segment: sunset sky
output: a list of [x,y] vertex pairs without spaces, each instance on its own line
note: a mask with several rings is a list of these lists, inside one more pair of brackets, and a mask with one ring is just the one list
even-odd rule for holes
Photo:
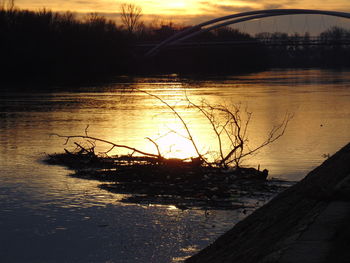
[[216,17],[228,14],[251,10],[278,8],[303,8],[331,10],[350,12],[350,0],[259,0],[261,1],[253,0],[177,0],[172,1],[164,0],[131,0],[127,1],[111,0],[73,0],[69,1],[63,0],[52,0],[48,1],[42,0],[16,0],[16,6],[23,9],[29,9],[36,10],[46,8],[55,11],[70,11],[82,13],[96,12],[111,15],[117,15],[120,9],[120,4],[124,2],[132,3],[142,7],[144,18],[166,18],[177,22],[181,21],[184,23],[192,23],[205,20],[207,18]]

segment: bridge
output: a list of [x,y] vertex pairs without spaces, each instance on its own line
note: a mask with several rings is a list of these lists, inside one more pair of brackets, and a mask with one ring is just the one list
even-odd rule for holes
[[[163,47],[170,49],[176,49],[181,48],[181,49],[197,47],[206,47],[229,46],[238,46],[255,45],[262,44],[268,46],[326,46],[330,45],[335,46],[339,45],[342,46],[350,46],[350,37],[340,38],[336,40],[324,39],[325,38],[315,36],[306,38],[303,36],[293,36],[286,39],[280,38],[276,38],[272,36],[270,37],[260,38],[255,36],[254,39],[248,40],[217,41],[193,41],[179,42],[175,44],[170,44]],[[134,46],[135,48],[145,50],[150,50],[158,46],[158,43],[142,43]]]
[[[274,41],[267,39],[262,40],[257,39],[254,41],[242,41],[235,42],[235,41],[215,43],[208,43],[210,42],[203,43],[183,42],[198,35],[218,28],[253,20],[261,19],[269,17],[292,15],[325,15],[350,19],[350,13],[342,12],[321,10],[305,9],[269,9],[267,10],[262,10],[239,13],[221,17],[204,22],[188,28],[175,34],[158,44],[151,46],[150,44],[150,50],[146,53],[145,57],[151,57],[157,54],[162,49],[166,47],[180,45],[183,47],[197,45],[220,45],[235,44],[237,45],[257,43],[257,41],[272,45],[295,45],[298,43],[303,43],[300,41],[289,40],[283,41]],[[313,45],[330,44],[330,43],[321,39],[317,39],[313,38],[308,43]],[[334,44],[350,45],[350,39],[344,39],[331,43]]]

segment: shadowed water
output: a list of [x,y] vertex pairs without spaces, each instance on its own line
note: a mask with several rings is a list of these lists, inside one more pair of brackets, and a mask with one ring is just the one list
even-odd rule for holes
[[[307,172],[321,163],[327,155],[333,153],[350,140],[350,71],[296,70],[277,70],[248,75],[200,79],[171,76],[132,78],[124,78],[108,85],[76,87],[74,91],[52,89],[48,92],[41,91],[20,93],[10,90],[0,93],[0,211],[1,245],[0,258],[6,262],[176,262],[205,246],[246,216],[242,211],[212,211],[208,214],[199,210],[180,210],[171,206],[146,206],[128,205],[117,202],[123,197],[98,189],[99,182],[78,179],[66,176],[71,172],[61,167],[48,166],[40,162],[46,153],[62,152],[64,140],[48,135],[53,132],[66,135],[82,134],[89,124],[88,134],[155,153],[154,147],[145,137],[157,138],[163,152],[166,156],[185,157],[192,156],[194,152],[189,142],[168,130],[178,130],[182,135],[181,124],[161,102],[139,91],[131,91],[133,87],[161,96],[177,109],[192,129],[198,144],[203,152],[215,150],[217,144],[206,120],[201,118],[196,111],[188,109],[183,99],[185,94],[192,100],[197,102],[204,98],[209,102],[228,105],[235,103],[253,113],[248,132],[249,144],[252,148],[263,141],[271,128],[282,120],[287,111],[295,114],[284,136],[255,155],[248,158],[243,164],[269,169],[271,177],[293,181],[301,179]],[[262,204],[264,200],[245,200]],[[106,150],[102,145],[99,150]]]

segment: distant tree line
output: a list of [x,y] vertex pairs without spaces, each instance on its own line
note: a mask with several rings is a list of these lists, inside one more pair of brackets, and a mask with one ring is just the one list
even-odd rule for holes
[[[322,42],[333,45],[314,45],[309,35],[290,35],[282,33],[263,33],[253,36],[228,27],[221,28],[198,35],[189,41],[199,44],[192,46],[184,46],[180,48],[169,47],[162,50],[154,57],[146,59],[142,56],[153,45],[186,28],[169,22],[153,22],[147,25],[141,21],[142,10],[132,5],[125,4],[121,6],[122,21],[120,25],[96,13],[89,14],[82,18],[78,18],[73,12],[58,13],[43,9],[39,11],[20,10],[15,8],[13,0],[3,0],[0,4],[0,19],[1,81],[6,80],[12,81],[23,80],[55,81],[88,80],[94,78],[103,78],[120,74],[161,73],[232,73],[246,71],[252,71],[274,67],[348,67],[350,63],[350,45],[339,44],[342,39],[350,39],[350,31],[337,27],[332,28],[318,35]],[[222,42],[224,41],[240,41],[247,44],[237,45],[202,45],[198,43]],[[267,45],[266,41],[272,40],[276,41],[288,41],[290,45]],[[299,41],[298,45],[293,45],[293,41]]]
[[265,45],[268,59],[267,62],[269,66],[288,67],[341,67],[350,67],[350,30],[348,30],[334,26],[315,37],[311,37],[309,33],[302,35],[296,33],[291,35],[279,32],[273,33],[261,33],[256,35],[255,38],[261,40]]
[[130,56],[130,42],[127,35],[116,27],[115,23],[95,14],[90,14],[82,20],[78,20],[73,13],[54,13],[44,9],[38,12],[17,10],[2,10],[0,12],[0,32],[1,40],[0,44],[1,56],[0,64],[4,77],[48,79],[73,78],[82,75],[87,76],[105,74],[107,75],[122,70],[127,66]]

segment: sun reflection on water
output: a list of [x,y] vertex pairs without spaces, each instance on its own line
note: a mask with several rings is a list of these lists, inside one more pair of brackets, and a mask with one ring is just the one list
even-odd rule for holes
[[[122,127],[124,134],[120,133],[121,129],[108,130],[106,136],[114,139],[110,140],[115,142],[114,138],[121,138],[123,141],[117,142],[127,145],[132,141],[132,146],[140,150],[157,155],[157,148],[146,138],[150,138],[157,144],[162,155],[167,158],[175,158],[186,159],[199,156],[193,144],[197,146],[200,154],[205,155],[212,162],[219,151],[219,143],[212,126],[212,123],[197,109],[189,106],[188,98],[199,106],[203,98],[196,96],[196,90],[187,90],[183,88],[164,83],[165,87],[162,89],[145,90],[152,95],[145,94],[136,83],[136,92],[128,105],[134,109],[133,115],[129,116],[132,126]],[[241,100],[223,99],[212,94],[206,101],[211,105],[227,105],[228,110],[234,105],[240,105]],[[257,128],[253,122],[247,130],[254,133],[252,145],[263,142],[265,134],[261,132],[254,132]],[[222,149],[226,152],[230,151],[231,144],[229,138],[221,135],[222,145]],[[248,116],[244,105],[242,112],[242,123],[245,122]],[[273,122],[264,122],[261,124],[261,119],[259,124],[264,125],[263,130],[268,130],[267,126],[276,124]],[[125,154],[130,152],[119,150],[118,154]],[[120,119],[116,119],[114,126],[118,126]],[[225,122],[225,117],[221,116],[222,125]],[[144,82],[139,86],[144,87]],[[152,97],[156,95],[159,99]],[[128,118],[123,115],[123,119]]]

